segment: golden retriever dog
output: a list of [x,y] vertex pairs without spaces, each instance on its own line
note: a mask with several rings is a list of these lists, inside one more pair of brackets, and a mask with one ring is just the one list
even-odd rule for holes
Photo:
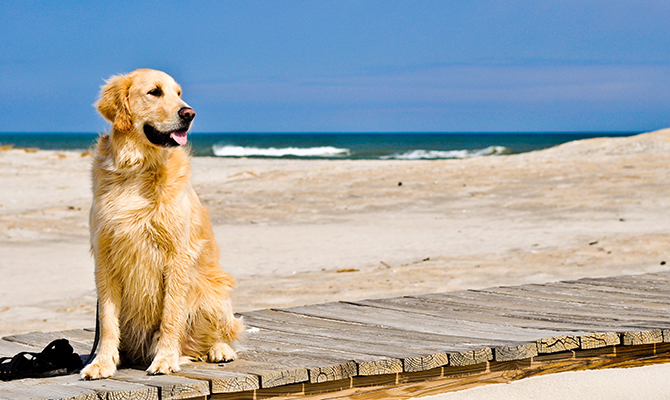
[[126,75],[112,76],[102,88],[97,109],[112,124],[110,132],[99,137],[92,167],[93,199],[90,215],[91,246],[95,261],[95,276],[99,302],[100,346],[95,360],[81,371],[83,379],[96,379],[112,376],[121,360],[148,365],[149,374],[168,374],[179,370],[180,356],[217,362],[235,359],[236,354],[231,345],[244,330],[242,321],[234,316],[230,300],[234,279],[219,266],[219,254],[208,215],[190,184],[189,156],[184,147],[195,112],[181,99],[181,87],[168,75],[157,70],[140,69]]

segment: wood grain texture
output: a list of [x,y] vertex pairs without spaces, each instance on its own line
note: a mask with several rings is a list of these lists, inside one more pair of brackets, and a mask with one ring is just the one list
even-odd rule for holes
[[206,396],[210,394],[209,386],[209,382],[205,380],[193,379],[186,378],[174,375],[155,375],[157,376],[148,375],[144,370],[126,369],[119,370],[111,379],[144,385],[158,388],[160,400],[174,400],[187,399]]
[[65,387],[75,387],[90,390],[96,393],[98,398],[112,400],[120,399],[159,400],[159,390],[155,387],[109,379],[105,379],[85,381],[81,380],[77,374],[72,375],[63,376],[47,379],[51,383],[57,383]]
[[[259,377],[261,388],[271,388],[309,381],[309,371],[302,363],[298,363],[294,360],[289,366],[286,362],[286,357],[278,356],[271,358],[266,356],[264,362],[252,361],[245,357],[223,365],[224,369],[229,372],[248,374],[253,374]],[[244,354],[248,356],[249,352]],[[296,364],[301,366],[292,366]]]
[[584,350],[601,348],[609,346],[620,345],[620,335],[615,332],[606,332],[604,333],[594,333],[586,335],[582,335],[579,337],[580,341],[580,349]]
[[500,340],[508,340],[511,334],[518,339],[522,334],[534,337],[550,330],[557,334],[562,331],[567,330],[573,331],[583,329],[583,326],[568,323],[562,314],[559,318],[550,318],[549,310],[536,307],[530,307],[525,303],[520,307],[512,307],[506,304],[501,304],[496,296],[474,292],[467,293],[468,297],[458,298],[457,296],[441,297],[437,295],[433,297],[410,297],[386,299],[368,300],[354,303],[407,312],[419,315],[428,315],[438,317],[457,325],[474,326],[479,326],[499,335]]
[[449,355],[442,352],[438,352],[426,356],[408,357],[403,360],[402,368],[399,372],[416,372],[428,370],[450,364]]
[[493,360],[493,349],[489,348],[481,348],[481,349],[470,351],[472,352],[450,353],[449,356],[449,366],[455,366],[457,367],[477,364],[484,363],[488,361]]
[[430,354],[434,352],[468,350],[472,338],[427,333],[393,327],[387,327],[369,324],[353,323],[300,315],[269,310],[262,310],[243,314],[248,325],[271,331],[305,334],[327,338],[338,341],[355,342],[366,346],[371,344],[375,346],[379,345],[400,347],[409,356]]
[[[377,326],[451,336],[468,337],[477,341],[485,340],[490,341],[537,340],[539,334],[548,332],[536,331],[496,324],[491,322],[465,321],[460,319],[434,315],[418,314],[390,309],[366,307],[347,303],[327,303],[318,305],[290,308],[282,311],[298,314],[306,315],[335,320],[353,322]],[[549,332],[557,335],[562,332]]]
[[27,399],[61,399],[84,400],[99,400],[98,393],[93,390],[79,387],[75,387],[54,382],[50,379],[25,379],[13,381],[0,382],[0,399],[20,400]]
[[210,382],[211,393],[224,393],[241,392],[260,388],[260,381],[258,376],[254,374],[247,374],[228,372],[223,368],[216,364],[199,363],[186,364],[181,366],[181,371],[174,374],[176,375],[192,379],[203,379]]
[[344,364],[341,364],[336,367],[321,368],[317,370],[315,369],[310,370],[310,383],[320,383],[349,378],[357,375],[357,365],[353,360]]
[[68,330],[52,332],[31,332],[26,334],[6,336],[3,339],[8,341],[28,345],[37,348],[41,351],[45,347],[54,340],[63,338],[67,339],[73,348],[75,353],[77,353],[81,356],[88,355],[92,347],[94,339],[94,333],[81,329]]
[[499,362],[521,360],[530,358],[538,355],[538,352],[536,343],[528,343],[526,344],[521,344],[514,346],[508,346],[498,347],[494,348],[494,360]]
[[624,332],[622,335],[623,340],[621,342],[625,345],[637,345],[659,343],[663,343],[663,334],[661,329],[651,329],[653,330],[642,331]]
[[11,357],[21,352],[39,352],[43,349],[35,347],[26,345],[21,343],[4,340],[0,340],[0,357]]
[[574,335],[563,335],[565,336],[554,337],[546,339],[541,339],[537,341],[537,345],[538,353],[542,354],[560,352],[575,349],[580,347],[580,341],[578,337]]
[[[275,342],[256,338],[255,334],[246,341],[246,346],[250,349],[240,352],[240,357],[247,360],[270,363],[274,362],[279,365],[290,366],[302,366],[306,368],[311,382],[315,381],[315,376],[319,376],[320,382],[329,377],[333,379],[342,379],[354,376],[358,373],[358,368],[351,368],[352,362],[354,366],[363,365],[363,368],[369,368],[383,369],[387,368],[386,362],[391,359],[380,356],[341,351],[335,351],[297,344],[286,341]],[[392,367],[389,373],[394,372],[396,368]]]
[[[620,326],[622,320],[631,323],[642,321],[657,320],[662,323],[670,323],[668,316],[663,313],[661,308],[653,309],[649,307],[635,306],[629,303],[612,304],[613,299],[602,295],[584,298],[572,288],[566,293],[558,293],[554,289],[550,290],[544,285],[526,285],[521,287],[511,288],[498,288],[473,291],[425,295],[427,299],[446,303],[458,307],[466,307],[472,312],[487,315],[500,315],[521,320],[519,324],[528,324],[536,321],[534,326],[544,329],[569,330],[573,331],[588,328],[597,328],[606,329]],[[537,322],[543,324],[538,326]]]
[[364,343],[354,340],[345,340],[347,339],[335,340],[328,337],[306,334],[302,334],[283,332],[279,332],[268,330],[262,330],[251,335],[253,339],[257,339],[281,344],[290,345],[296,348],[305,348],[320,349],[326,352],[334,352],[345,357],[348,357],[361,363],[374,363],[376,359],[381,361],[379,368],[383,368],[387,361],[394,360],[400,362],[400,358],[407,356],[414,356],[418,354],[416,351],[412,351],[403,347],[382,342],[372,343]]

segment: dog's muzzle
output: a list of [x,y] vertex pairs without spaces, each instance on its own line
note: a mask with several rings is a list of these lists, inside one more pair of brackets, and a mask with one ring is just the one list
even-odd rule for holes
[[143,130],[145,135],[150,142],[158,146],[167,147],[175,147],[185,145],[187,142],[188,128],[189,130],[192,121],[195,117],[196,113],[191,107],[183,107],[178,111],[178,115],[181,122],[180,126],[175,130],[167,132],[161,132],[148,123],[144,125]]

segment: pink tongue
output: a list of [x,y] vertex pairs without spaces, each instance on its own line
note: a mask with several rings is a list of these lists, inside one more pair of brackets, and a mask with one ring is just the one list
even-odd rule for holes
[[185,145],[187,142],[187,132],[183,131],[180,131],[176,132],[172,132],[171,137],[180,145]]

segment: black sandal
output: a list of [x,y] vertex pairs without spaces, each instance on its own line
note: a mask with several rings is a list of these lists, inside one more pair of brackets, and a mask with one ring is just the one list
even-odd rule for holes
[[0,380],[6,381],[10,380],[28,378],[43,378],[69,374],[78,371],[82,366],[82,361],[79,355],[73,352],[73,348],[66,339],[59,339],[52,342],[40,353],[24,352],[19,353],[12,357],[4,357],[0,358]]

